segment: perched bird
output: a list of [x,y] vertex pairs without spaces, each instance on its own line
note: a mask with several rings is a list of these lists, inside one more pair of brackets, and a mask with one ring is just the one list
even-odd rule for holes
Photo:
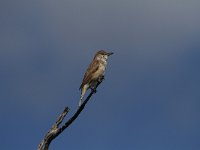
[[100,82],[104,76],[107,64],[108,55],[109,56],[113,54],[113,52],[107,52],[103,50],[99,50],[95,55],[92,62],[90,64],[88,68],[85,73],[82,83],[80,87],[81,93],[79,104],[80,107],[82,103],[82,100],[86,92],[89,88],[92,90],[96,90],[96,86],[99,80]]

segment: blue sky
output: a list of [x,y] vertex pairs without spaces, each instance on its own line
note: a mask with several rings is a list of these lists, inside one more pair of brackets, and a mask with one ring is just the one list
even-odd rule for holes
[[200,66],[200,45],[199,41],[200,37],[200,0],[126,0],[122,1],[116,0],[103,0],[99,1],[85,0],[71,1],[39,0],[31,1],[19,0],[17,1],[1,1],[0,8],[0,101],[1,135],[0,144],[2,150],[18,149],[23,150],[27,149],[34,150],[66,105],[71,108],[70,115],[74,112],[78,104],[80,93],[79,88],[84,72],[97,50],[106,49],[115,53],[110,59],[106,75],[106,79],[100,86],[97,93],[91,99],[77,120],[61,135],[51,144],[50,150],[74,149],[117,150],[198,150],[200,146],[200,108]]

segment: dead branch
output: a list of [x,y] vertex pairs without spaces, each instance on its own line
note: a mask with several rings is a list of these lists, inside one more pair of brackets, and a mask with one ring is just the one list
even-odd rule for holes
[[[48,150],[49,148],[50,143],[65,130],[68,126],[72,124],[82,111],[87,103],[94,93],[96,93],[96,90],[91,90],[90,94],[89,94],[80,107],[79,106],[77,110],[72,117],[68,120],[60,127],[60,126],[68,112],[69,112],[70,109],[67,107],[66,106],[63,112],[62,112],[56,121],[51,128],[47,133],[38,146],[38,149],[36,150]],[[98,83],[96,87],[97,88],[103,80],[104,79],[102,76],[102,78]]]

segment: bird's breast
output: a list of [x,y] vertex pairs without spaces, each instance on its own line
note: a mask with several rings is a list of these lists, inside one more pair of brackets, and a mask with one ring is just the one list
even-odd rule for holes
[[104,75],[106,68],[106,64],[104,64],[100,63],[98,69],[97,70],[94,74],[93,79],[97,79],[101,76]]

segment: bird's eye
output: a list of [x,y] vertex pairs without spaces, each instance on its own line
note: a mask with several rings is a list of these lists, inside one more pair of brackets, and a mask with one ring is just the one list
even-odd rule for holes
[[109,57],[106,55],[102,56],[106,59]]

